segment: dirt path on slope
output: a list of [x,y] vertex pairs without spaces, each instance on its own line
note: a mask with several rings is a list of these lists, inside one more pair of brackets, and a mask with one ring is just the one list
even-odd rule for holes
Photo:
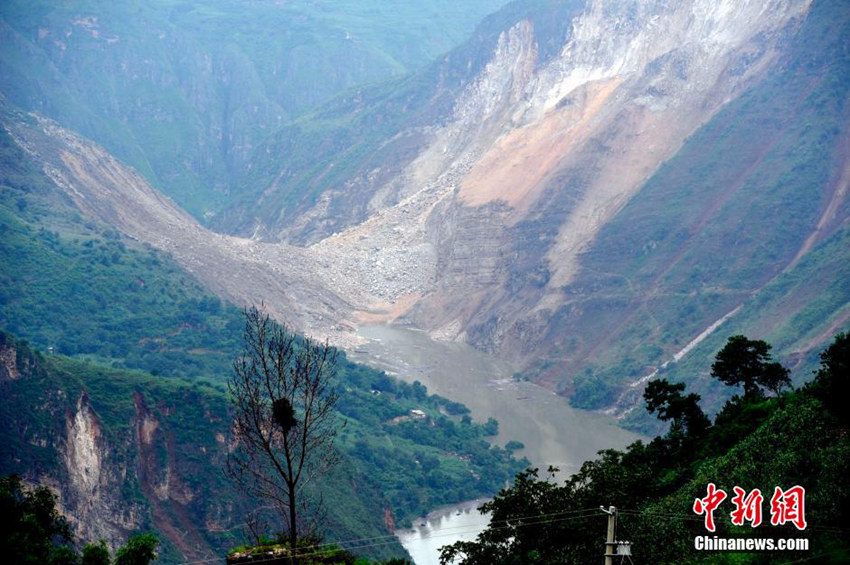
[[821,240],[830,224],[835,218],[839,207],[845,200],[850,190],[850,119],[845,119],[845,131],[838,148],[839,160],[839,166],[835,176],[837,180],[832,183],[832,191],[828,202],[816,226],[785,270],[791,270],[814,245],[817,241]]

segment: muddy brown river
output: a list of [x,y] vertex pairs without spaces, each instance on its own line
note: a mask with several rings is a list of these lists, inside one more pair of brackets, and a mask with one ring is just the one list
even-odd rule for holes
[[[418,380],[431,392],[465,404],[470,408],[474,420],[483,422],[492,417],[499,421],[499,434],[494,441],[501,446],[511,440],[521,441],[526,447],[518,453],[543,470],[553,464],[566,474],[574,473],[584,461],[595,457],[598,450],[609,448],[621,448],[641,437],[616,426],[612,418],[602,414],[572,408],[565,399],[535,384],[513,381],[514,368],[506,363],[463,344],[433,341],[425,332],[386,325],[361,326],[357,333],[369,341],[350,354],[351,359],[382,369],[407,382]],[[487,523],[487,518],[479,515],[474,509],[480,502],[471,501],[456,506],[443,508],[417,521],[412,530],[398,531],[397,535],[418,565],[437,565],[437,548],[461,539],[472,539]]]

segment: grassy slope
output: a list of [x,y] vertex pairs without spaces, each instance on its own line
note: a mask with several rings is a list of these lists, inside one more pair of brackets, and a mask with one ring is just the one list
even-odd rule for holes
[[701,343],[679,363],[670,366],[660,375],[674,381],[691,381],[691,387],[706,398],[706,408],[712,412],[718,409],[725,392],[709,375],[711,359],[731,335],[742,334],[765,339],[774,346],[773,355],[794,370],[794,380],[797,385],[810,379],[812,370],[817,364],[817,349],[835,332],[848,329],[847,305],[850,300],[850,255],[850,229],[844,228],[806,256],[796,268],[777,277],[763,288],[760,293],[737,314]]
[[[64,408],[72,407],[83,387],[88,389],[93,407],[120,445],[129,445],[126,435],[133,417],[133,391],[141,390],[170,427],[180,445],[210,445],[211,429],[203,432],[205,439],[193,435],[209,427],[208,417],[193,409],[208,405],[214,415],[226,410],[222,385],[230,372],[229,363],[240,347],[242,322],[239,311],[204,292],[192,277],[179,270],[169,258],[80,217],[40,171],[30,168],[25,156],[3,131],[0,135],[0,247],[0,325],[43,349],[49,346],[77,358],[51,357],[52,368],[41,381],[16,381],[3,397],[3,408],[17,424],[3,433],[4,441],[20,460],[4,457],[1,472],[20,471],[32,477],[56,464],[56,452],[33,447],[33,436],[58,438],[54,423],[37,416],[54,391],[65,390]],[[338,386],[341,390],[340,415],[349,421],[339,441],[347,463],[326,486],[325,498],[331,508],[327,524],[327,535],[342,539],[383,535],[383,512],[387,510],[402,524],[436,506],[493,493],[523,464],[512,460],[504,450],[488,448],[483,425],[460,422],[465,409],[439,397],[428,396],[424,388],[398,383],[380,372],[343,360]],[[202,464],[180,448],[183,480],[201,490],[197,505],[212,504],[205,485],[220,485],[220,465],[207,461]],[[425,410],[433,422],[388,423],[390,419],[407,414],[414,408]],[[158,408],[175,402],[192,405],[193,411]],[[139,488],[127,490],[127,500],[139,499]],[[231,541],[212,536],[210,543],[225,545]],[[376,551],[398,550],[397,544]],[[198,517],[205,510],[189,508]]]
[[426,63],[461,42],[483,16],[501,6],[505,0],[472,0],[459,4],[442,0],[424,2],[242,2],[235,0],[192,1],[160,0],[153,2],[91,2],[9,1],[0,6],[0,82],[4,94],[22,109],[34,109],[100,143],[199,218],[220,208],[249,152],[269,131],[350,87],[401,75]]

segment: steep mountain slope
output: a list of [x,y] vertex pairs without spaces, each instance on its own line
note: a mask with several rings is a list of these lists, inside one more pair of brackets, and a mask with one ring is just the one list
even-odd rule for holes
[[[211,558],[244,541],[243,520],[248,510],[264,504],[245,499],[223,472],[231,420],[224,385],[239,352],[244,318],[234,306],[219,300],[161,251],[121,235],[96,220],[84,218],[50,176],[4,130],[0,135],[0,417],[0,474],[19,472],[27,481],[53,486],[81,539],[106,538],[114,547],[130,533],[154,529],[166,545],[166,563]],[[439,505],[494,493],[525,462],[514,460],[506,450],[491,447],[485,438],[492,428],[461,418],[468,410],[454,402],[427,394],[425,387],[398,383],[382,372],[350,363],[343,355],[336,385],[340,391],[339,418],[348,421],[338,443],[344,461],[322,484],[322,494],[329,508],[321,530],[329,539],[342,540],[383,537],[385,543],[362,550],[375,556],[404,554],[391,530]],[[98,169],[76,168],[90,173],[87,182],[111,171],[123,180],[136,177],[103,153]],[[11,329],[43,350],[58,353],[44,356],[2,331]],[[414,421],[408,417],[412,409],[424,410],[428,418]],[[112,210],[106,201],[97,210]]]
[[[564,301],[563,287],[575,277],[577,256],[661,162],[672,155],[687,136],[772,59],[772,48],[793,16],[804,14],[806,4],[774,6],[771,18],[757,18],[762,6],[750,5],[734,17],[718,18],[710,11],[690,20],[683,16],[700,5],[670,9],[641,5],[636,15],[621,7],[591,7],[574,21],[573,33],[560,55],[536,71],[533,29],[523,21],[502,35],[493,59],[465,91],[455,106],[454,119],[434,135],[435,139],[408,169],[401,189],[412,193],[402,205],[415,208],[399,215],[383,210],[384,217],[315,245],[321,249],[370,246],[369,237],[380,230],[416,228],[406,217],[428,217],[412,235],[432,247],[434,260],[432,293],[412,319],[434,330],[457,327],[479,334],[491,349],[498,350],[507,328],[519,322],[518,317],[545,316]],[[644,53],[647,45],[655,24],[669,36],[671,29],[681,33],[675,44],[684,43],[694,54],[659,41],[656,53]],[[755,51],[737,75],[725,72],[729,63]],[[513,310],[494,313],[496,303]],[[389,255],[393,249],[376,244]],[[488,328],[498,318],[500,327]]]
[[106,225],[83,219],[74,206],[3,129],[0,133],[0,264],[0,327],[23,337],[40,349],[68,355],[82,355],[118,360],[126,367],[146,370],[164,376],[185,376],[197,373],[216,378],[226,375],[232,358],[238,351],[237,341],[242,322],[239,312],[222,304],[168,257],[149,246],[128,239]]
[[[839,243],[822,252],[830,237],[840,238],[847,221],[848,13],[841,1],[775,0],[768,2],[592,2],[516,2],[484,21],[471,40],[417,75],[343,96],[275,133],[252,156],[252,167],[240,179],[241,198],[215,224],[238,237],[208,232],[104,149],[42,118],[7,118],[10,134],[83,212],[168,252],[207,286],[239,303],[266,301],[272,311],[304,329],[349,345],[354,323],[394,321],[426,329],[434,338],[463,341],[512,361],[527,376],[569,395],[582,407],[632,404],[646,378],[691,355],[700,355],[691,370],[704,373],[710,359],[697,345],[719,328],[726,334],[740,312],[756,338],[785,334],[779,355],[794,354],[805,373],[809,353],[827,335],[847,325],[846,251]],[[816,300],[803,284],[787,284],[815,272],[827,293]],[[801,317],[810,321],[804,332],[791,329]]]
[[6,334],[2,334],[3,372],[2,433],[2,473],[19,472],[26,480],[48,485],[57,492],[61,509],[69,518],[76,534],[86,539],[105,539],[112,547],[122,542],[129,532],[160,530],[165,562],[209,557],[213,548],[233,544],[235,517],[244,513],[245,503],[219,473],[209,473],[206,468],[220,466],[226,453],[224,441],[226,431],[224,394],[212,389],[109,370],[57,358],[45,359]]
[[[124,543],[128,534],[157,531],[164,548],[162,563],[173,563],[214,558],[248,539],[244,518],[252,511],[268,521],[269,535],[277,524],[261,501],[248,499],[224,471],[227,452],[233,448],[228,401],[222,385],[156,377],[137,371],[120,370],[59,356],[42,356],[6,333],[0,331],[0,416],[0,474],[19,473],[26,481],[49,486],[57,493],[62,511],[69,519],[77,537],[88,540],[104,538],[112,547]],[[483,425],[456,425],[452,418],[440,414],[445,408],[457,412],[462,407],[426,394],[424,387],[397,386],[388,376],[343,361],[338,385],[341,393],[339,412],[349,422],[339,440],[342,462],[324,478],[319,489],[327,509],[319,530],[330,541],[382,540],[357,552],[377,556],[404,555],[404,551],[392,535],[396,523],[403,525],[436,505],[458,502],[466,497],[494,494],[524,463],[509,460],[505,450],[492,450],[483,439]],[[418,406],[429,414],[427,421],[388,422],[409,413],[409,406]],[[379,386],[386,393],[379,399],[368,391],[371,386]]]
[[356,89],[332,100],[315,111],[287,125],[264,141],[252,155],[252,166],[240,176],[238,200],[215,219],[212,225],[219,231],[264,239],[309,243],[364,219],[374,212],[398,201],[397,189],[405,169],[431,139],[435,129],[452,118],[457,97],[490,61],[504,31],[525,19],[534,26],[538,62],[542,64],[557,56],[570,30],[572,17],[582,9],[584,0],[521,0],[512,2],[485,19],[466,42],[422,70],[394,81]]
[[37,111],[101,143],[122,160],[133,165],[149,182],[176,200],[197,218],[210,217],[227,201],[255,146],[283,124],[348,88],[402,75],[427,63],[462,41],[482,17],[504,4],[505,0],[466,0],[462,5],[444,0],[420,2],[243,2],[238,0],[125,2],[12,1],[0,5],[0,90],[19,107]]
[[[534,18],[520,12],[499,35],[488,61],[458,89],[450,111],[430,112],[432,102],[403,98],[422,113],[412,115],[428,124],[406,124],[369,158],[347,151],[346,128],[341,128],[342,146],[311,170],[309,190],[329,189],[282,208],[274,207],[276,193],[286,190],[289,171],[267,187],[250,234],[314,240],[351,222],[357,224],[310,245],[308,253],[331,266],[326,286],[353,298],[365,287],[376,301],[353,300],[356,321],[400,320],[429,330],[435,338],[464,340],[516,362],[535,379],[574,395],[578,405],[599,407],[614,402],[624,384],[693,349],[687,345],[752,298],[775,276],[798,265],[801,258],[847,221],[846,157],[848,12],[840,2],[826,2],[714,3],[590,2],[560,37],[564,46],[539,56],[553,35],[537,35]],[[350,110],[348,121],[382,118],[385,102]],[[770,334],[794,312],[777,312],[753,329],[758,336]],[[337,169],[350,170],[349,160],[375,167],[356,176],[338,176]],[[850,297],[838,290],[821,309],[841,310]],[[819,327],[823,335],[845,323],[827,316]],[[821,274],[831,285],[846,276],[841,268]],[[318,118],[353,106],[346,99]],[[566,21],[573,6],[559,5]],[[799,342],[780,351],[789,354],[803,345]]]
[[[847,249],[835,244],[804,265],[800,260],[814,245],[847,228],[847,92],[850,85],[850,64],[842,47],[850,35],[850,14],[838,3],[816,3],[802,28],[768,77],[731,103],[687,141],[683,148],[644,185],[640,193],[604,228],[582,257],[583,271],[569,287],[576,299],[559,311],[546,331],[569,355],[573,371],[586,367],[582,380],[598,393],[600,385],[649,374],[653,367],[676,359],[690,341],[741,305],[750,321],[742,324],[734,314],[705,349],[698,351],[699,372],[706,375],[711,352],[738,330],[775,341],[781,356],[810,351],[823,343],[807,334],[846,328],[845,310],[850,298],[842,282],[847,276]],[[796,279],[795,300],[769,303],[759,295],[762,288],[783,272]],[[811,321],[804,325],[795,316],[806,310]],[[817,289],[837,289],[816,299]],[[586,398],[588,404],[610,400]],[[623,363],[615,374],[615,362]]]

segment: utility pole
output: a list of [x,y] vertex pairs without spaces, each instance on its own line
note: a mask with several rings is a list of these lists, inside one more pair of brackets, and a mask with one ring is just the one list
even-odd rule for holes
[[604,507],[600,506],[600,509],[608,516],[606,548],[604,556],[605,558],[605,565],[614,565],[614,548],[616,544],[615,537],[617,511],[615,507],[610,505],[607,511]]

